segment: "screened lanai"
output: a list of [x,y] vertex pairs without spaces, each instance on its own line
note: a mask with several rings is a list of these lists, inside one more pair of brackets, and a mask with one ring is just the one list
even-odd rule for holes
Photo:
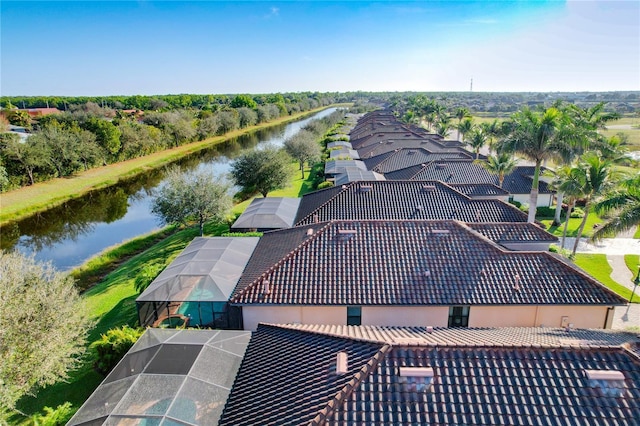
[[197,237],[183,251],[149,286],[136,300],[141,326],[168,327],[184,326],[195,327],[206,327],[228,329],[242,329],[241,308],[229,306],[228,300],[259,240],[259,237]]
[[148,329],[88,399],[67,425],[100,425],[104,424],[147,425],[215,425],[219,420],[251,336],[251,332],[218,330],[180,330]]
[[239,232],[258,231],[264,231],[289,228],[293,226],[301,199],[299,198],[273,197],[266,198],[254,198],[249,206],[238,218],[232,226],[230,230]]

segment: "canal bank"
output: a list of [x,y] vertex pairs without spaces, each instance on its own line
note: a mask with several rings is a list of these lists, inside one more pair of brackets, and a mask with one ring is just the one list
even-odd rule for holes
[[17,221],[59,205],[97,190],[106,188],[176,161],[234,138],[254,133],[260,130],[290,123],[306,118],[337,105],[333,105],[281,118],[271,122],[231,132],[222,136],[211,138],[155,153],[150,155],[106,166],[88,170],[70,178],[58,178],[4,193],[0,195],[0,228],[11,221]]

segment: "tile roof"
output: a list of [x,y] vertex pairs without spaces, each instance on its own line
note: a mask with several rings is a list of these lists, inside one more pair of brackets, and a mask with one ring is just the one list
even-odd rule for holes
[[505,190],[493,184],[473,183],[468,183],[466,184],[450,184],[451,187],[468,196],[472,198],[476,197],[499,196],[506,196],[510,194]]
[[[451,221],[338,221],[317,225],[304,242],[276,262],[262,260],[263,255],[271,256],[271,243],[263,236],[245,270],[252,271],[252,275],[241,278],[230,301],[239,304],[336,305],[624,305],[625,300],[583,272],[573,269],[547,252],[510,252],[459,222]],[[264,294],[264,279],[270,283],[270,293]],[[276,241],[280,239],[276,231],[269,235]]]
[[[451,160],[472,159],[468,154],[456,151],[446,152],[447,151],[436,152],[432,152],[423,148],[408,148],[404,148],[396,149],[391,155],[385,154],[382,161],[374,162],[379,157],[367,158],[363,160],[369,169],[383,174],[420,164],[426,164],[434,161]],[[369,166],[375,163],[376,163],[373,167]]]
[[399,140],[391,140],[384,143],[377,143],[357,148],[358,153],[362,159],[372,158],[392,151],[403,149],[425,149],[435,154],[437,153],[442,154],[448,153],[448,155],[442,155],[442,158],[449,158],[454,159],[459,158],[471,160],[473,159],[472,155],[467,151],[462,148],[456,147],[447,148],[438,143],[422,138],[417,139]]
[[[637,344],[638,339],[628,334],[584,330],[567,332],[555,329],[435,329],[429,334],[424,330],[396,328],[344,327],[347,333],[333,333],[310,326],[279,326],[262,324],[254,334],[224,410],[220,424],[246,425],[251,424],[328,424],[425,425],[429,424],[594,425],[635,424],[640,415],[640,359],[622,344]],[[585,370],[617,370],[625,377],[622,396],[610,396],[593,386],[586,377]],[[432,368],[434,376],[431,386],[419,387],[400,376],[400,367]],[[348,353],[348,373],[336,376],[336,354],[341,351]],[[407,344],[407,337],[417,333],[426,337]],[[579,333],[578,341],[572,336]]]
[[[471,161],[451,161],[443,160],[436,162],[430,163],[419,170],[413,168],[410,172],[416,172],[409,178],[413,180],[439,180],[449,183],[486,183],[498,185],[498,177],[489,173],[480,165]],[[505,177],[502,188],[512,194],[527,194],[531,192],[532,178],[534,171],[534,167],[530,166],[518,166],[513,172]],[[400,179],[406,179],[408,172],[397,172],[394,174],[384,174],[388,180]],[[540,180],[539,185],[539,192],[543,194],[553,193],[545,181]]]
[[552,243],[558,241],[558,238],[535,224],[529,223],[472,223],[467,225],[475,231],[481,234],[487,238],[497,243],[508,242],[539,242],[543,241]]
[[381,219],[455,219],[467,222],[527,222],[527,215],[514,206],[499,200],[490,199],[486,200],[473,199],[440,182],[398,181],[362,181],[349,184],[345,187],[331,188],[330,192],[325,190],[303,196],[295,222],[301,224],[341,219]]

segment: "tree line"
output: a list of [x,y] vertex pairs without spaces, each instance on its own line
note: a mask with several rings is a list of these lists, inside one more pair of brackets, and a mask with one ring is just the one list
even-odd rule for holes
[[[124,161],[213,136],[223,135],[229,132],[273,120],[283,116],[324,106],[332,102],[331,98],[298,97],[296,103],[288,103],[280,94],[265,97],[264,101],[275,101],[261,104],[248,95],[239,95],[231,99],[228,106],[215,110],[186,108],[170,109],[170,105],[158,104],[159,110],[148,110],[142,114],[107,108],[91,101],[83,104],[72,104],[66,112],[43,116],[33,121],[28,115],[18,114],[13,110],[6,111],[9,118],[32,129],[33,133],[24,141],[15,133],[0,133],[0,190],[4,191],[59,177],[66,177],[90,168]],[[5,122],[2,130],[8,130]]]

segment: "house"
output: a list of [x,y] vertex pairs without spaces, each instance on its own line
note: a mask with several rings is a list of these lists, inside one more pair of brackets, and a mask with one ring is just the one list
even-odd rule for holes
[[176,330],[148,329],[72,418],[68,425],[129,424],[251,425],[260,424],[299,425],[373,424],[377,425],[482,424],[532,425],[537,424],[633,424],[640,416],[640,343],[638,337],[628,333],[581,329],[537,328],[496,328],[466,329],[427,327],[388,327],[261,324],[255,332],[208,330]]
[[297,198],[273,197],[268,197],[264,198],[254,198],[251,203],[243,213],[239,216],[231,227],[232,232],[266,231],[287,228],[293,226],[296,215],[301,199]]
[[351,169],[354,170],[358,169],[363,171],[367,171],[367,168],[363,162],[359,160],[342,160],[339,159],[335,160],[330,160],[325,163],[325,172],[324,170],[325,176],[332,177],[339,174],[344,173]]
[[610,328],[614,306],[626,305],[625,300],[588,275],[547,252],[512,251],[487,238],[492,236],[510,243],[512,239],[499,230],[492,232],[480,226],[479,233],[464,223],[448,220],[344,220],[307,224],[286,230],[265,233],[258,243],[230,299],[230,305],[241,307],[245,330],[255,330],[259,322],[279,323],[379,325],[384,326],[452,326],[487,327],[510,326],[573,326],[581,328]]
[[252,337],[221,416],[219,425],[292,424],[325,425],[586,425],[633,425],[640,417],[640,345],[637,337],[629,334],[589,330],[566,330],[557,328],[453,329],[414,327],[409,328],[282,325],[260,325]]
[[[484,183],[499,186],[498,176],[490,173],[479,164],[472,161],[462,161],[446,159],[440,160],[396,170],[385,174],[386,180],[438,180],[448,183],[457,184]],[[502,188],[510,194],[510,199],[521,203],[528,204],[533,180],[534,166],[517,166],[513,172],[505,176]],[[554,194],[544,179],[540,179],[537,206],[552,206]]]
[[[437,161],[456,160],[463,160],[472,161],[471,155],[466,151],[460,148],[447,151],[437,151],[433,152],[423,148],[404,147],[391,150],[380,149],[376,155],[363,158],[363,160],[368,169],[384,174],[388,174],[397,170],[402,170],[413,166],[424,165]],[[374,154],[374,150],[369,153]]]
[[361,181],[325,189],[306,194],[302,198],[295,221],[296,225],[342,219],[354,220],[359,219],[374,219],[383,220],[388,219],[435,220],[454,219],[469,223],[474,222],[508,222],[527,222],[527,215],[512,205],[496,199],[488,199],[484,195],[476,199],[465,194],[442,182],[418,181]]
[[380,174],[373,171],[367,171],[356,168],[349,167],[345,169],[345,171],[334,176],[334,186],[340,186],[345,185],[353,182],[360,181],[368,181],[385,180],[384,176]]

